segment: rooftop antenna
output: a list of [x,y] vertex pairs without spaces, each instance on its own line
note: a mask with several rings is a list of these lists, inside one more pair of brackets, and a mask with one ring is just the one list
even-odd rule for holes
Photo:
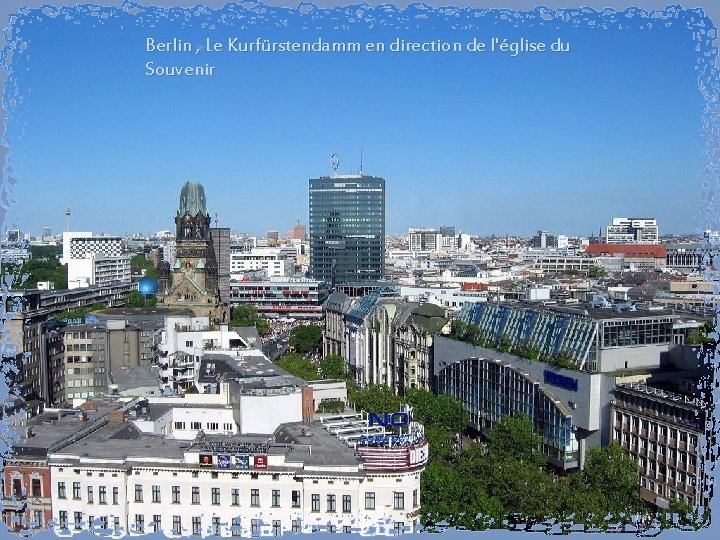
[[331,156],[331,167],[333,171],[332,174],[333,177],[337,176],[337,171],[340,162],[339,157],[336,153]]
[[361,142],[360,161],[360,166],[359,175],[362,176],[363,174],[363,143]]

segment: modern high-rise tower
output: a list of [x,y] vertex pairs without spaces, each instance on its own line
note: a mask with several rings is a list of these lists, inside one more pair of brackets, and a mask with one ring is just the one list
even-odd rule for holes
[[309,214],[310,274],[312,278],[336,284],[380,280],[384,275],[385,236],[385,179],[359,173],[359,175],[334,175],[309,180]]

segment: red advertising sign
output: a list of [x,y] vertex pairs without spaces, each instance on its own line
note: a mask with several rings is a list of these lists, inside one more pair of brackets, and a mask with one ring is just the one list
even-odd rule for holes
[[253,465],[255,469],[260,469],[262,470],[267,469],[267,456],[263,455],[256,455],[254,456],[253,457]]

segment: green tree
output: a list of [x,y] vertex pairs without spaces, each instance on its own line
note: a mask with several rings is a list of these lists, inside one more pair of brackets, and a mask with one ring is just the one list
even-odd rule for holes
[[319,349],[322,343],[322,327],[315,325],[301,325],[291,329],[289,336],[289,345],[297,351],[301,353],[310,353]]
[[96,302],[89,307],[89,311],[92,312],[102,310],[106,308],[105,304],[104,304],[100,302]]
[[400,410],[401,400],[390,388],[384,385],[372,385],[364,389],[352,393],[352,399],[356,410],[363,410],[367,412],[384,413],[398,412]]
[[492,526],[493,521],[498,521],[504,513],[503,505],[495,498],[489,496],[484,487],[473,478],[464,475],[462,471],[447,465],[436,459],[432,459],[428,464],[422,474],[421,481],[422,505],[421,510],[422,514],[421,521],[426,530],[437,530],[439,523],[444,522],[451,527],[473,530],[483,530]]
[[493,426],[488,434],[488,451],[493,458],[499,460],[509,459],[523,462],[536,466],[544,466],[546,459],[541,450],[542,438],[535,432],[531,419],[523,414],[517,414],[513,416],[507,416]]
[[154,297],[150,297],[145,300],[143,306],[147,308],[152,308],[156,307],[157,301],[156,297],[152,296]]
[[590,278],[597,279],[602,278],[607,276],[607,271],[603,267],[595,265],[591,265],[588,270],[588,277]]
[[136,291],[131,291],[128,295],[125,301],[125,307],[132,308],[136,308],[143,307],[145,300],[143,296],[140,292]]
[[307,381],[317,380],[320,379],[317,368],[309,359],[298,353],[292,353],[276,361],[277,365],[291,374]]
[[348,375],[348,372],[345,361],[340,355],[330,354],[320,360],[320,370],[323,379],[346,379]]
[[569,501],[575,505],[569,511],[596,517],[609,515],[618,516],[623,513],[636,512],[643,508],[643,504],[639,494],[639,474],[638,463],[623,448],[616,444],[612,444],[606,447],[591,449],[587,451],[584,469],[571,477],[571,486],[577,495]]
[[326,400],[321,402],[317,409],[317,413],[324,413],[337,414],[342,413],[345,409],[345,405],[343,401],[339,400]]
[[250,304],[241,304],[232,308],[230,326],[243,327],[248,327],[255,326],[260,336],[264,336],[270,332],[270,326],[266,319],[258,314],[254,305]]
[[469,415],[459,401],[448,395],[435,396],[427,390],[411,388],[406,391],[403,401],[413,407],[413,413],[414,419],[426,427],[431,426],[440,428],[453,434],[463,432],[469,420]]
[[143,269],[145,272],[144,274],[146,277],[157,278],[157,270],[153,262],[147,259],[144,254],[136,254],[131,257],[131,272],[134,274],[142,273]]
[[675,497],[670,500],[667,512],[661,515],[661,521],[664,528],[678,528],[686,530],[697,530],[706,525],[705,520],[708,518],[701,519],[699,511],[684,499]]
[[33,259],[45,260],[49,260],[51,259],[56,260],[62,253],[63,249],[62,245],[31,245],[27,247]]

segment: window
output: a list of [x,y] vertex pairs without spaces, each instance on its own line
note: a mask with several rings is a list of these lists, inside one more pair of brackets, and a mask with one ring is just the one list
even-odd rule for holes
[[320,512],[320,495],[318,494],[312,494],[311,497],[311,512]]
[[192,487],[192,496],[191,503],[194,504],[200,504],[200,488],[196,486]]
[[216,422],[208,422],[207,425],[208,430],[213,431],[218,431],[219,427],[218,428],[219,424]]
[[185,428],[185,424],[184,422],[176,421],[174,424],[175,431],[176,430],[184,430]]
[[212,520],[211,534],[215,536],[220,536],[220,518],[218,517],[213,517]]
[[78,500],[81,498],[81,487],[79,482],[73,482],[73,486],[72,490],[73,494],[73,499]]
[[251,505],[252,507],[256,507],[260,506],[260,502],[259,489],[251,489]]
[[99,486],[98,494],[99,496],[99,504],[106,504],[107,502],[106,486]]
[[352,533],[352,527],[350,526],[343,526],[343,533]]
[[349,495],[343,495],[342,500],[342,512],[347,513],[351,512],[351,496]]
[[66,489],[65,482],[58,482],[58,498],[61,499],[65,499],[66,497]]
[[293,490],[292,493],[292,507],[295,508],[299,508],[301,504],[300,491],[298,490]]
[[375,508],[375,492],[366,492],[365,495],[365,509],[368,510],[374,510]]
[[294,532],[301,532],[302,528],[301,521],[300,519],[293,519],[291,523],[291,531]]
[[88,486],[87,489],[87,500],[88,504],[93,504],[94,501],[92,500],[94,499],[93,494],[93,486]]
[[233,488],[231,491],[231,505],[234,506],[239,506],[240,504],[240,490],[237,488]]
[[404,531],[404,522],[396,522],[394,526],[395,535],[399,535],[403,533]]
[[180,535],[182,530],[181,523],[181,516],[173,516],[173,522],[172,533],[176,535]]
[[136,514],[138,515],[135,515],[135,532],[138,533],[143,533],[144,531],[144,515],[140,514]]
[[153,532],[161,532],[162,528],[161,521],[161,515],[154,515],[153,518]]
[[113,505],[118,505],[119,503],[119,487],[115,486],[117,487],[113,487],[112,498],[113,496]]
[[175,504],[179,504],[180,502],[180,486],[172,486],[172,503]]
[[273,536],[277,536],[276,537],[281,535],[281,521],[277,520],[273,520],[272,523],[272,532]]
[[403,510],[404,508],[404,493],[402,492],[394,492],[394,509],[397,510]]
[[413,491],[413,508],[417,507],[418,505],[418,491],[419,490],[415,489]]
[[41,489],[41,480],[38,478],[33,478],[31,481],[31,492],[33,497],[40,497],[42,496]]
[[139,484],[135,484],[135,496],[134,501],[137,502],[143,502],[143,486]]
[[191,422],[191,430],[200,430],[201,428],[201,422]]
[[202,534],[201,519],[202,518],[195,516],[197,517],[192,517],[192,534],[194,535],[198,535],[198,536]]
[[336,510],[336,496],[333,494],[328,494],[327,497],[327,512],[335,512]]
[[258,519],[252,519],[251,522],[251,536],[255,536],[255,537],[260,535],[260,520]]
[[74,512],[74,528],[79,531],[82,527],[82,512]]
[[237,537],[242,536],[241,522],[240,517],[234,517],[236,518],[232,518],[231,533],[232,536],[236,536]]
[[60,511],[59,514],[59,527],[62,529],[67,529],[68,515],[67,511]]
[[152,502],[155,503],[160,503],[161,501],[161,495],[160,486],[158,485],[153,485],[152,488]]
[[272,507],[279,507],[280,505],[280,490],[272,490],[272,497],[271,501]]
[[214,486],[211,491],[211,504],[216,505],[220,505],[220,488],[215,488]]

